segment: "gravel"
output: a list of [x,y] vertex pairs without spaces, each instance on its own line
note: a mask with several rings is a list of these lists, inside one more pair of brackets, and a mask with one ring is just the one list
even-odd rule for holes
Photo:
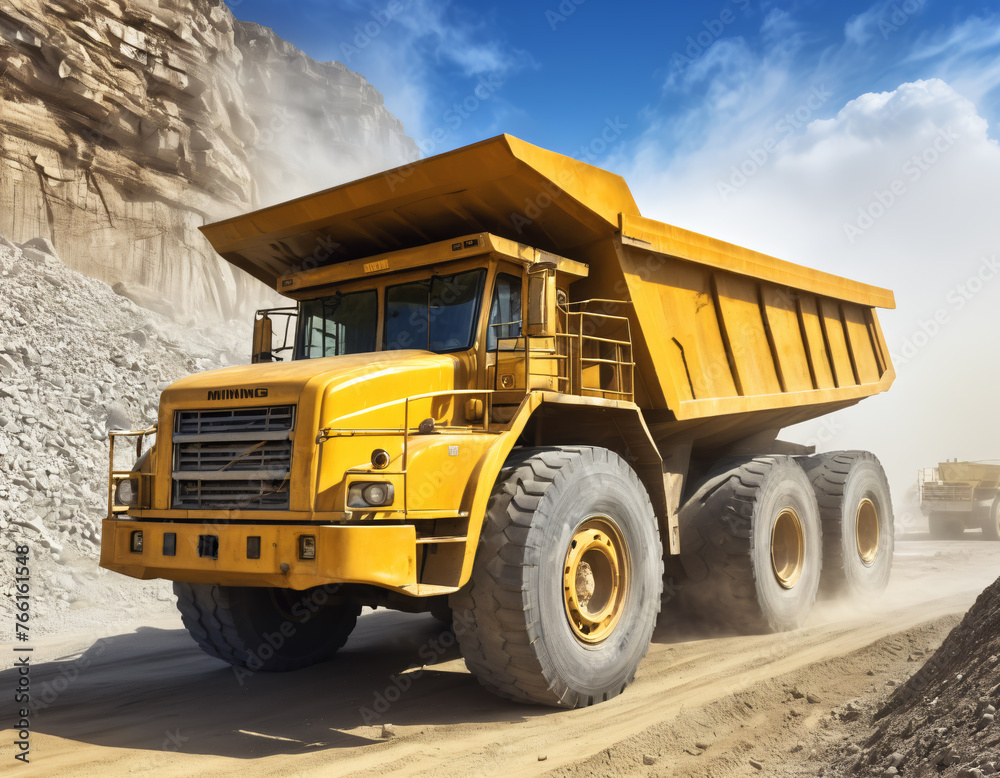
[[[954,628],[941,645],[906,682],[895,687],[886,702],[870,713],[871,729],[862,741],[843,750],[844,757],[833,765],[835,775],[965,776],[971,778],[995,774],[1000,763],[1000,730],[995,722],[996,709],[1000,702],[1000,668],[995,659],[1000,648],[1000,579],[984,590],[958,626]],[[862,709],[850,702],[840,714],[843,719]]]
[[[89,607],[91,619],[113,620],[116,613],[125,617],[153,604],[173,603],[169,582],[140,582],[98,568],[101,521],[107,512],[108,429],[150,427],[156,419],[159,392],[172,381],[196,371],[248,361],[249,322],[213,323],[202,328],[182,326],[115,293],[108,285],[66,268],[47,241],[37,239],[20,246],[0,237],[0,530],[5,552],[0,563],[0,611],[13,611],[14,555],[8,552],[18,543],[30,546],[32,630],[37,636],[78,626]],[[135,453],[128,446],[116,466],[128,470]]]

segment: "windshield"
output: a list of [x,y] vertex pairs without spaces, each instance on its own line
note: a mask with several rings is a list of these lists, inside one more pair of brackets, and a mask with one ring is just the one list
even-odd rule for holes
[[440,353],[467,349],[472,346],[477,316],[479,311],[485,274],[484,270],[478,269],[447,276],[440,276],[386,288],[384,349],[388,350],[409,349],[424,349]]
[[331,296],[302,302],[301,307],[297,358],[302,359],[371,352],[376,350],[377,312],[377,290],[366,290],[344,294],[338,293]]

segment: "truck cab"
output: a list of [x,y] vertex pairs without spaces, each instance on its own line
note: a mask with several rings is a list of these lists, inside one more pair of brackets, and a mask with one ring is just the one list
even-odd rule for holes
[[478,494],[468,486],[500,435],[508,436],[520,406],[533,391],[630,402],[632,361],[627,318],[568,304],[568,284],[588,274],[587,265],[484,232],[328,267],[289,273],[278,279],[278,288],[298,305],[257,312],[252,364],[200,373],[175,382],[162,393],[155,442],[133,471],[113,477],[111,515],[106,525],[101,565],[135,577],[305,589],[327,583],[369,584],[419,596],[455,592],[469,573],[468,520]]

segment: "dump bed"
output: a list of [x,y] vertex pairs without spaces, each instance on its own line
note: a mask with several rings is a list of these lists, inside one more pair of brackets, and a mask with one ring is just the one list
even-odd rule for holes
[[989,484],[995,484],[1000,482],[1000,464],[990,464],[979,462],[943,462],[938,465],[938,477],[941,482],[967,482],[972,483],[985,482]]
[[894,308],[892,292],[811,269],[643,217],[622,177],[505,135],[203,228],[221,256],[273,287],[287,273],[485,231],[589,264],[589,276],[571,284],[571,300],[601,299],[591,304],[604,312],[629,316],[636,363],[635,397],[654,432],[698,429],[699,436],[716,436],[722,442],[781,427],[841,408],[888,388],[895,376],[874,308]]

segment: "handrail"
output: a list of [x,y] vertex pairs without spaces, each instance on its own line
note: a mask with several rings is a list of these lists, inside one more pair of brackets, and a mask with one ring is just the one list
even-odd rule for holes
[[[115,513],[127,512],[128,506],[121,506],[120,510],[115,510],[114,499],[114,493],[119,482],[132,475],[133,470],[115,470],[114,462],[115,439],[119,437],[136,437],[136,460],[140,458],[143,452],[142,448],[146,435],[156,435],[158,425],[154,423],[152,427],[142,430],[112,430],[108,431],[109,439],[109,465],[108,488],[108,518],[113,520]],[[143,478],[137,478],[138,486],[138,504],[143,506]]]
[[[606,312],[587,310],[589,306],[602,303],[617,307],[631,305],[630,301],[603,299],[590,299],[563,303],[557,306],[565,324],[565,331],[556,335],[557,343],[561,343],[570,358],[566,378],[569,393],[584,395],[613,396],[630,400],[634,398],[634,363],[629,317]],[[584,365],[597,366],[610,365],[612,372],[611,381],[595,386],[584,384]],[[603,324],[614,332],[624,327],[624,337],[608,337],[609,333],[598,335],[585,331],[591,327],[595,329]]]
[[[631,321],[628,316],[585,309],[589,306],[602,303],[618,307],[632,305],[628,300],[591,299],[556,304],[563,323],[562,331],[548,336],[526,336],[524,323],[520,321],[522,334],[515,336],[514,352],[523,349],[525,383],[523,390],[528,393],[535,384],[533,378],[541,377],[555,382],[568,394],[624,397],[630,400],[634,398],[634,371],[636,363],[633,358],[631,334]],[[611,365],[613,379],[604,386],[585,385],[583,381],[583,365]],[[500,391],[499,348],[501,338],[497,337],[495,346],[488,351],[494,358],[493,391]],[[613,331],[624,328],[624,337],[590,334],[584,330],[595,328],[609,325]],[[554,374],[531,369],[538,360],[553,360],[558,364]],[[554,348],[534,349],[531,342],[543,339],[554,342]],[[514,326],[519,322],[499,322],[488,325],[490,329]]]

